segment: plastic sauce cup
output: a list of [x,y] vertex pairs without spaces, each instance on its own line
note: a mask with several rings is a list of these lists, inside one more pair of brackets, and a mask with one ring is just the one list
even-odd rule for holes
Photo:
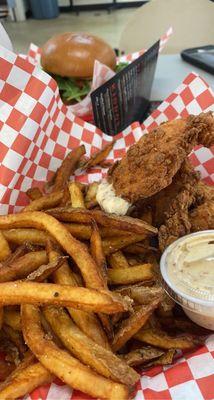
[[[208,230],[206,231],[202,231],[185,236],[177,240],[167,247],[161,258],[160,266],[162,277],[162,283],[165,290],[172,299],[181,306],[188,317],[197,324],[210,330],[214,330],[214,279],[209,281],[208,288],[204,289],[202,283],[202,289],[191,285],[191,283],[184,274],[177,274],[176,279],[173,279],[169,269],[172,268],[171,261],[174,260],[173,264],[176,272],[176,267],[179,268],[179,257],[176,257],[176,252],[184,246],[184,247],[194,240],[198,241],[197,246],[200,246],[200,238],[203,242],[207,237],[210,244],[214,245],[214,230]],[[212,267],[214,272],[214,254],[209,257],[209,268]]]

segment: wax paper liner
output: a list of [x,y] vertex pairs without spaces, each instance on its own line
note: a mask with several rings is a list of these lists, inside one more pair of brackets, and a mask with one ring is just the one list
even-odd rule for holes
[[[92,108],[90,94],[92,91],[96,89],[115,75],[113,71],[105,65],[96,60],[94,66],[93,79],[90,93],[80,102],[74,105],[70,106],[71,111],[76,115],[82,117],[89,116],[87,115],[92,115]],[[40,64],[40,48],[35,45],[36,44],[31,44],[27,56],[27,60],[32,63],[36,64]],[[125,55],[119,58],[118,57],[118,62],[129,62],[133,61],[141,55],[147,51],[143,48],[142,50],[134,53]],[[172,33],[172,27],[170,27],[165,34],[161,36],[160,41],[160,47],[159,52],[163,49],[170,37]]]
[[[1,214],[18,211],[28,201],[25,192],[31,186],[40,185],[49,179],[70,149],[84,142],[88,158],[95,151],[101,148],[112,139],[94,126],[87,123],[72,114],[69,108],[62,104],[55,82],[46,74],[31,63],[1,47],[0,49],[0,178]],[[163,368],[158,366],[143,374],[136,387],[136,400],[142,399],[151,400],[159,399],[188,400],[214,399],[214,336],[210,336],[205,345],[180,359],[172,366]],[[180,86],[163,102],[141,126],[137,121],[116,137],[116,142],[108,158],[109,161],[120,159],[128,148],[145,133],[164,121],[186,116],[191,113],[196,114],[206,110],[214,110],[214,96],[210,88],[198,75],[190,73]],[[89,397],[69,388],[57,380],[50,385],[37,389],[30,395],[24,398],[30,400],[67,400],[88,399]],[[200,171],[205,182],[214,184],[214,149],[206,149],[198,146],[192,153],[190,158],[196,169]],[[77,172],[75,178],[83,182],[90,182],[101,179],[107,173],[104,169],[95,168],[88,175]]]

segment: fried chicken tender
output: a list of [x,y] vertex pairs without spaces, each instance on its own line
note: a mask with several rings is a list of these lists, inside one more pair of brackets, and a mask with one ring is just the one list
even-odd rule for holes
[[195,171],[188,158],[182,163],[181,167],[174,177],[171,184],[156,194],[146,199],[140,201],[136,204],[136,208],[142,210],[150,208],[152,213],[152,219],[151,223],[155,226],[159,228],[163,224],[165,220],[165,213],[168,211],[172,201],[177,197],[179,193],[185,189],[190,193],[200,181],[200,173]]
[[208,147],[214,145],[214,119],[211,112],[203,113],[197,116],[189,116],[186,120],[182,119],[175,120],[168,122],[162,124],[147,135],[145,135],[134,145],[130,148],[125,156],[109,170],[108,179],[113,185],[117,196],[120,196],[132,203],[136,202],[140,199],[147,198],[154,195],[171,184],[174,177],[181,167],[188,154],[198,143]]
[[200,182],[196,186],[192,186],[191,190],[185,189],[179,193],[171,203],[165,218],[164,224],[159,228],[159,247],[162,252],[165,248],[178,238],[183,236],[192,232],[196,232],[201,230],[214,229],[214,188],[207,186]]
[[212,229],[214,229],[214,201],[212,200],[211,200],[206,202],[192,210],[189,214],[189,219],[191,226],[191,232],[195,232],[203,230]]

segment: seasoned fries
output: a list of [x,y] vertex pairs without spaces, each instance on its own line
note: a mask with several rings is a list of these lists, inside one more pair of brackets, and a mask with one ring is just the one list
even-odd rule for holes
[[41,191],[38,187],[35,187],[28,189],[26,193],[27,197],[28,196],[30,200],[34,200],[38,199],[43,196],[43,195]]
[[92,208],[96,205],[98,204],[96,198],[97,191],[99,184],[98,182],[94,182],[89,185],[85,196],[85,200],[86,208]]
[[116,285],[123,285],[144,281],[151,280],[154,278],[153,269],[151,264],[142,264],[130,268],[120,269],[109,269],[108,272],[108,280],[109,284]]
[[98,291],[91,289],[76,287],[46,283],[41,283],[22,281],[16,281],[12,282],[0,283],[0,305],[28,304],[54,304],[64,306],[69,306],[82,309],[86,311],[91,311],[98,312],[102,310],[103,313],[111,314],[116,312],[125,311],[129,309],[131,303],[119,296],[109,291]]
[[106,145],[103,149],[99,151],[94,153],[89,160],[84,163],[81,167],[83,169],[87,169],[92,167],[98,165],[104,161],[112,149],[114,145],[115,141],[113,140],[112,142]]
[[37,245],[46,245],[47,240],[52,238],[51,237],[51,236],[47,234],[47,233],[37,229],[6,229],[1,231],[7,241],[18,245],[22,245],[26,243],[27,242]]
[[107,238],[103,240],[103,249],[106,256],[116,252],[126,247],[127,245],[135,243],[140,241],[144,239],[145,237],[146,236],[134,235],[127,235],[129,236],[115,237]]
[[74,171],[77,165],[79,160],[85,153],[85,146],[83,145],[77,148],[76,148],[69,153],[68,154],[62,163],[60,167],[56,173],[56,175],[54,179],[54,183],[51,188],[51,191],[54,192],[62,190],[66,185],[70,177]]
[[[11,363],[7,362],[4,360],[0,359],[0,382],[3,381],[5,381],[14,369],[15,367],[15,365]],[[1,382],[0,384],[0,388],[1,390]],[[0,390],[0,395],[1,395],[1,391]]]
[[132,367],[141,366],[144,370],[156,365],[167,365],[172,363],[177,350],[189,350],[200,344],[207,331],[201,330],[184,316],[178,317],[173,302],[160,286],[159,258],[160,254],[156,241],[157,228],[152,226],[153,214],[149,208],[129,210],[136,218],[128,216],[123,217],[103,212],[99,207],[96,198],[98,182],[85,185],[75,181],[75,177],[70,177],[76,168],[89,168],[99,164],[103,166],[104,159],[113,146],[114,141],[100,152],[96,153],[86,163],[80,158],[86,153],[83,145],[69,153],[49,183],[45,184],[43,189],[33,188],[25,192],[32,202],[19,213],[0,217],[0,350],[5,358],[0,360],[0,400],[11,400],[20,398],[39,386],[51,382],[57,377],[73,388],[84,392],[86,396],[109,400],[130,400],[134,394],[133,387],[140,377]]
[[68,184],[68,188],[69,190],[71,203],[72,207],[77,208],[85,208],[84,199],[82,192],[80,188],[77,184],[78,183],[73,182]]
[[[97,225],[95,221],[92,221],[92,234],[90,240],[90,249],[93,259],[95,260],[98,267],[100,273],[102,277],[103,285],[102,287],[107,288],[107,272],[106,274],[107,267],[105,258],[103,250],[102,242],[101,238]],[[111,323],[109,317],[101,313],[99,313],[99,317],[102,323],[104,329],[107,334],[108,338],[111,339],[113,338],[113,331]]]
[[73,222],[86,223],[86,224],[90,223],[93,218],[97,223],[97,224],[105,227],[109,227],[119,229],[126,231],[130,233],[135,233],[141,235],[146,235],[148,236],[157,234],[157,229],[152,226],[141,220],[126,216],[120,217],[114,214],[108,214],[100,210],[95,210],[77,209],[70,207],[64,208],[56,208],[51,210],[47,210],[47,213],[64,222]]
[[110,255],[109,259],[109,263],[111,268],[116,269],[129,268],[129,265],[126,258],[123,254],[122,251],[118,251]]
[[49,306],[44,308],[44,314],[54,331],[59,337],[67,349],[84,363],[95,369],[99,373],[107,378],[111,378],[119,382],[129,385],[133,385],[138,379],[138,374],[124,363],[109,350],[107,350],[95,343],[82,333],[74,324],[67,314],[62,309]]
[[5,308],[4,311],[3,318],[4,324],[8,325],[9,326],[15,330],[20,331],[22,330],[21,325],[21,321],[20,312],[18,311]]
[[83,276],[85,282],[88,287],[96,288],[101,286],[102,282],[95,262],[92,258],[84,245],[72,237],[65,227],[54,218],[53,217],[42,212],[35,211],[33,212],[26,212],[19,214],[13,214],[6,216],[0,216],[0,228],[11,228],[11,226],[24,227],[34,227],[42,229],[47,230],[49,234],[53,236],[55,239],[74,260],[79,267]]
[[8,265],[3,265],[0,269],[0,282],[6,282],[15,280],[26,277],[28,275],[36,269],[43,264],[47,263],[48,261],[47,255],[45,251],[34,251],[26,254],[16,260]]
[[38,211],[47,209],[51,207],[54,207],[59,205],[63,197],[63,191],[58,191],[45,196],[43,196],[32,201],[29,205],[24,208],[23,212],[28,211]]
[[[92,227],[93,226],[79,223],[63,223],[63,224],[73,236],[77,238],[77,239],[88,240],[91,238],[92,231]],[[116,229],[112,229],[107,227],[99,227],[99,231],[102,238],[111,237],[111,238],[116,236],[123,237],[128,235],[125,231],[121,231]]]
[[39,386],[48,383],[52,381],[53,377],[49,371],[43,367],[43,365],[38,362],[33,363],[35,364],[30,365],[25,368],[19,368],[18,371],[15,370],[2,385],[0,383],[0,396],[1,400],[8,400],[15,399],[19,398],[23,396],[27,393],[29,393]]
[[6,259],[11,253],[11,251],[8,243],[6,239],[2,233],[0,231],[0,261],[2,261]]
[[186,335],[175,337],[170,336],[165,332],[159,329],[154,329],[150,328],[150,329],[141,330],[137,333],[136,333],[134,337],[139,340],[150,345],[156,346],[163,349],[170,349],[174,348],[175,349],[188,350],[196,346],[201,343],[201,339],[200,338],[196,338],[190,335]]
[[136,332],[138,332],[147,321],[154,310],[158,305],[161,300],[160,296],[148,305],[144,306],[140,306],[130,317],[122,322],[121,326],[115,335],[112,345],[112,347],[114,351],[118,351]]
[[120,294],[128,296],[134,300],[135,304],[142,305],[140,304],[145,305],[149,304],[156,298],[162,295],[161,301],[162,303],[163,294],[163,290],[159,287],[136,286],[131,285],[133,286],[126,286],[122,288],[116,289],[116,292],[120,293]]
[[165,354],[163,350],[158,349],[148,346],[146,347],[142,347],[138,349],[131,351],[125,355],[121,355],[121,358],[125,360],[129,366],[137,366],[148,363],[149,361],[159,359],[162,355],[165,356]]
[[96,398],[106,399],[107,398],[111,400],[118,398],[122,400],[128,399],[128,388],[124,385],[115,382],[98,375],[89,368],[80,362],[65,351],[58,348],[52,340],[46,338],[44,332],[41,327],[40,314],[37,307],[30,305],[24,305],[22,309],[23,331],[25,340],[42,365],[65,382],[72,387],[80,390]]
[[[70,315],[78,327],[90,338],[105,348],[109,348],[109,344],[105,335],[95,314],[86,312],[81,310],[73,309],[75,308],[68,307],[67,309]],[[74,275],[68,265],[67,261],[64,261],[63,265],[53,274],[53,278],[54,282],[59,284],[64,285],[78,286]],[[49,258],[52,262],[57,259],[59,255],[55,249],[50,248],[49,254]]]

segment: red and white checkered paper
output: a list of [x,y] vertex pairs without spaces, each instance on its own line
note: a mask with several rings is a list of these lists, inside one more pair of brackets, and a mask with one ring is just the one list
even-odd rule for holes
[[[82,117],[92,115],[92,107],[90,95],[92,91],[93,91],[113,77],[116,73],[110,69],[110,68],[103,64],[98,61],[96,61],[94,65],[93,77],[92,81],[91,90],[89,94],[80,102],[74,105],[70,106],[71,111],[77,116]],[[36,44],[31,44],[27,56],[27,60],[32,63],[36,65],[40,64],[41,52],[40,48],[35,45]],[[131,62],[138,58],[138,57],[146,52],[146,49],[141,49],[143,50],[134,53],[122,56],[123,57],[118,58],[118,62]],[[159,51],[160,53],[165,46],[173,32],[172,27],[170,27],[165,34],[161,36],[160,41],[160,47]]]
[[[95,151],[101,148],[112,139],[94,126],[73,115],[68,107],[62,104],[56,83],[45,73],[34,65],[4,48],[0,48],[0,203],[0,214],[15,212],[27,203],[25,192],[29,187],[39,185],[48,180],[69,151],[80,144],[84,144],[88,157]],[[156,367],[143,374],[136,387],[136,395],[135,400],[193,400],[214,400],[214,336],[210,336],[205,345],[177,360],[175,364],[169,367]],[[124,154],[126,150],[145,133],[164,121],[199,113],[206,110],[214,110],[214,96],[210,88],[198,75],[190,73],[183,82],[152,114],[141,127],[138,121],[134,123],[116,137],[117,141],[108,157],[109,161],[120,159]],[[90,399],[87,395],[74,391],[57,380],[53,383],[36,390],[24,398],[30,400],[65,400]],[[209,184],[214,184],[214,149],[206,149],[198,146],[192,153],[190,158],[196,169],[200,171],[204,180]],[[87,175],[77,171],[75,179],[84,182],[90,182],[100,180],[106,173],[105,169],[95,168]]]

